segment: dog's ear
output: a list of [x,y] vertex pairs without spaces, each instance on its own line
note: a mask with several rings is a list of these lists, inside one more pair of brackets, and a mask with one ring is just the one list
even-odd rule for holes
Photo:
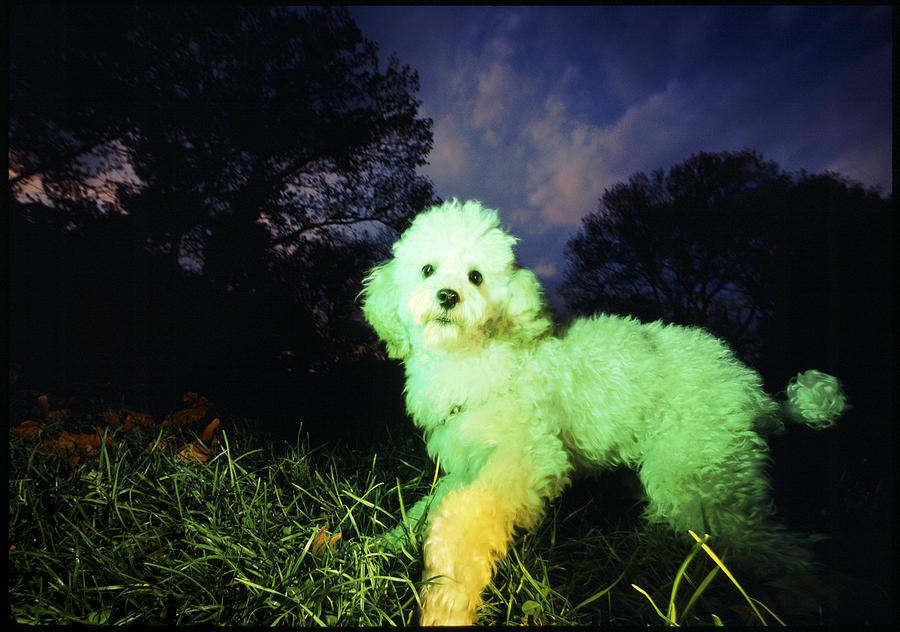
[[362,311],[366,319],[385,343],[389,357],[403,360],[409,356],[411,349],[410,339],[407,331],[399,317],[398,310],[401,301],[400,290],[395,281],[396,264],[394,259],[373,268],[363,282],[364,286],[361,295],[363,299]]
[[527,269],[522,268],[514,271],[508,282],[506,299],[503,304],[503,315],[511,334],[518,338],[525,340],[533,340],[549,332],[552,327],[552,321],[547,309],[542,287],[535,274]]

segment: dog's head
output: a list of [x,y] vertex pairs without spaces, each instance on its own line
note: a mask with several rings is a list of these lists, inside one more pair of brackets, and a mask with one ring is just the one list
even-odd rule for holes
[[462,203],[454,199],[420,214],[394,245],[392,259],[372,269],[364,282],[363,311],[367,320],[386,343],[389,356],[406,359],[418,348],[441,352],[477,349],[493,337],[504,337],[520,343],[543,336],[551,327],[539,282],[531,271],[517,267],[513,251],[516,239],[501,229],[497,213],[474,201]]

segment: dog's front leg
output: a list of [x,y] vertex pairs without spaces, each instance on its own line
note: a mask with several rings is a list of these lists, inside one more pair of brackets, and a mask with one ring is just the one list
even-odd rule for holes
[[516,513],[499,491],[477,481],[469,485],[449,491],[431,513],[424,549],[425,565],[423,579],[427,582],[422,591],[421,625],[459,625],[470,624],[474,621],[476,609],[481,601],[481,593],[490,581],[497,561],[503,558],[514,528]]

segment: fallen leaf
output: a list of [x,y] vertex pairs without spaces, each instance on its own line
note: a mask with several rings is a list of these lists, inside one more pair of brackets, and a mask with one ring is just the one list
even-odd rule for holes
[[158,449],[166,451],[169,451],[169,445],[168,440],[163,440],[158,442],[151,441],[148,445],[148,451],[153,451],[154,449]]
[[124,417],[123,423],[126,430],[137,426],[152,426],[154,422],[152,415],[146,413],[142,413],[126,409],[122,409],[122,413]]
[[320,555],[326,550],[332,552],[336,549],[337,545],[341,538],[341,534],[340,532],[330,535],[326,532],[324,525],[319,530],[314,537],[310,549],[314,555]]
[[59,409],[57,410],[52,410],[48,412],[46,417],[48,422],[55,422],[64,420],[70,413],[69,409]]
[[48,397],[45,393],[37,398],[37,404],[34,410],[36,416],[42,419],[46,417],[46,416],[49,411],[49,406]]
[[213,438],[213,434],[220,424],[219,418],[215,418],[212,422],[209,423],[203,431],[200,436],[201,440],[205,442],[209,442]]
[[[68,462],[73,469],[82,461],[96,457],[99,453],[103,435],[103,431],[98,427],[93,434],[88,433],[74,434],[64,431],[57,438],[44,441],[43,448],[45,452],[67,457]],[[114,444],[111,438],[106,436],[106,445]]]
[[193,408],[172,413],[163,421],[162,426],[165,427],[174,427],[183,426],[203,418],[206,413],[205,409]]
[[162,423],[162,427],[173,427],[182,426],[203,419],[209,410],[215,405],[205,397],[201,396],[193,392],[189,392],[184,395],[184,401],[190,403],[190,408],[170,414]]
[[32,420],[25,420],[15,427],[11,429],[13,433],[21,437],[28,438],[33,438],[42,432],[42,431],[38,423]]
[[183,401],[187,402],[191,402],[191,406],[204,406],[211,407],[215,405],[204,396],[200,396],[197,392],[187,392],[183,397]]
[[210,458],[211,452],[201,444],[191,443],[182,447],[178,454],[180,459],[186,462],[190,462],[194,461],[205,462]]
[[120,416],[116,413],[111,411],[98,413],[98,415],[104,423],[111,425],[119,425],[121,420],[120,421]]

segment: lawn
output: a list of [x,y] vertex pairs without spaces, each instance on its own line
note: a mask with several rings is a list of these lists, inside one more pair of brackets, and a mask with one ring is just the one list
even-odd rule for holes
[[[419,438],[411,436],[360,452],[340,446],[310,448],[301,427],[294,443],[268,439],[252,421],[229,418],[198,394],[188,393],[181,408],[160,421],[139,412],[91,403],[76,413],[34,392],[11,397],[9,448],[9,598],[12,620],[27,624],[184,624],[321,626],[402,626],[416,623],[422,566],[420,542],[411,542],[397,553],[388,550],[379,538],[435,480]],[[708,553],[637,521],[612,522],[587,483],[576,483],[574,490],[552,505],[537,531],[519,534],[486,593],[479,624],[628,625],[746,623],[786,620],[776,607],[747,595],[716,564]],[[803,623],[820,621],[816,607],[792,608],[788,614]]]

